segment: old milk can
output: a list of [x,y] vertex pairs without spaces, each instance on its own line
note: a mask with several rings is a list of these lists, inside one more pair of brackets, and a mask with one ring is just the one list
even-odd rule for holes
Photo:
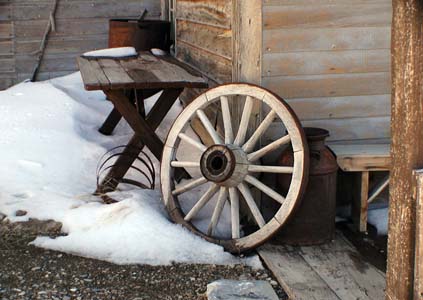
[[[338,168],[336,159],[332,153],[325,145],[325,140],[329,135],[329,131],[319,128],[304,128],[310,153],[309,182],[302,200],[296,211],[289,222],[282,228],[275,240],[277,242],[294,245],[308,245],[325,243],[333,238],[335,229],[336,182],[337,170]],[[282,193],[286,193],[291,181],[291,176],[287,174],[279,174],[277,178],[277,189]],[[283,166],[293,165],[293,155],[292,150],[288,149],[281,154],[278,163]]]

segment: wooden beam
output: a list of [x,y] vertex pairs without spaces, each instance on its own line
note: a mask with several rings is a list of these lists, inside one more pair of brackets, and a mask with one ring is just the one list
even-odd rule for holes
[[418,170],[420,171],[416,171],[417,181],[417,198],[416,221],[416,235],[415,258],[414,281],[414,300],[421,299],[423,296],[423,170]]
[[423,84],[423,36],[422,32],[423,22],[423,0],[393,0],[392,42],[392,83],[391,130],[392,136],[391,155],[392,161],[390,191],[388,254],[386,300],[405,300],[413,298],[413,281],[416,214],[416,197],[415,193],[416,181],[412,171],[423,166],[423,96],[421,88]]

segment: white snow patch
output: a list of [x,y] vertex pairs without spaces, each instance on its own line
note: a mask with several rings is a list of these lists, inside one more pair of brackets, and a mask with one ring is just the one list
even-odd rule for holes
[[[111,205],[105,205],[92,195],[96,185],[96,169],[98,160],[110,148],[127,143],[133,133],[126,122],[120,122],[112,136],[104,136],[97,131],[112,107],[102,92],[95,91],[91,92],[85,91],[79,73],[74,74],[44,82],[34,83],[27,82],[19,84],[5,91],[0,91],[0,124],[2,131],[0,138],[0,164],[3,170],[0,174],[0,212],[5,213],[10,221],[24,221],[34,217],[41,220],[53,219],[63,223],[63,229],[69,235],[53,239],[39,236],[33,243],[38,246],[117,263],[166,264],[173,262],[226,264],[243,263],[258,268],[262,267],[257,255],[243,260],[224,252],[222,247],[206,242],[180,226],[170,222],[162,204],[158,190],[152,191],[133,189],[117,192],[112,196],[121,202]],[[164,140],[171,125],[182,108],[177,101],[156,133]],[[222,236],[230,235],[230,218],[226,207],[216,231]],[[202,229],[210,219],[212,203],[193,221]],[[186,196],[186,202],[191,202],[203,192],[199,189]],[[144,101],[148,112],[157,99],[157,95]],[[183,143],[181,154],[195,157],[200,154],[185,150]],[[15,216],[16,210],[27,210],[27,215],[19,217]],[[159,171],[159,163],[155,160],[157,176]]]
[[387,235],[388,233],[388,215],[389,209],[387,208],[383,208],[379,209],[369,209],[368,212],[368,222],[377,228],[377,231],[378,235]]
[[83,54],[83,56],[88,57],[107,57],[114,58],[132,56],[138,55],[134,47],[116,47],[118,48],[99,49],[101,50],[90,51]]

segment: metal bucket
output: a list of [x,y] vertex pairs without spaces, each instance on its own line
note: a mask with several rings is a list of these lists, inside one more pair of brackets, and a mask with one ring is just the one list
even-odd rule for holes
[[[304,128],[308,143],[310,152],[310,156],[309,179],[307,188],[301,202],[292,218],[279,232],[275,240],[276,242],[293,245],[306,245],[321,244],[333,239],[335,230],[336,188],[336,181],[338,165],[335,157],[331,151],[325,145],[325,140],[329,135],[329,131],[318,128]],[[291,180],[291,176],[286,174],[279,174],[277,178],[277,189],[282,193],[286,193],[289,187]],[[278,163],[283,166],[293,165],[293,157],[292,150],[288,149],[281,154]]]
[[134,47],[137,51],[144,51],[149,50],[152,48],[159,48],[168,52],[171,44],[170,37],[170,31],[171,25],[169,21],[155,20],[144,20],[140,21],[136,19],[111,19],[109,22],[109,48],[130,46]]

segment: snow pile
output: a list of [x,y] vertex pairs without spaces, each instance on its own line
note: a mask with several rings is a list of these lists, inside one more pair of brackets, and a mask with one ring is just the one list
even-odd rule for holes
[[83,54],[83,56],[88,57],[99,57],[106,58],[104,57],[116,58],[121,57],[136,56],[137,54],[136,49],[133,47],[119,47],[115,48],[112,48],[96,50],[87,52]]
[[[105,136],[96,131],[112,108],[101,92],[84,91],[79,72],[50,82],[22,83],[0,93],[0,124],[2,131],[0,142],[2,171],[0,175],[0,212],[5,213],[11,221],[23,221],[33,218],[44,220],[51,219],[62,222],[68,235],[54,239],[39,237],[33,243],[38,246],[117,263],[168,264],[172,262],[226,264],[245,263],[258,268],[262,266],[257,256],[241,260],[225,252],[222,247],[207,242],[189,232],[181,226],[170,222],[162,204],[159,192],[136,189],[129,189],[117,192],[112,196],[122,201],[112,205],[99,204],[99,199],[91,195],[96,185],[96,169],[98,160],[108,149],[127,143],[133,132],[124,122],[120,122],[113,136]],[[179,103],[175,103],[158,133],[163,138],[181,108]],[[146,111],[150,109],[157,97],[146,100]],[[206,209],[198,224],[204,224],[209,217]],[[16,210],[26,210],[28,214],[22,217],[15,216]],[[227,220],[222,216],[221,228]]]

